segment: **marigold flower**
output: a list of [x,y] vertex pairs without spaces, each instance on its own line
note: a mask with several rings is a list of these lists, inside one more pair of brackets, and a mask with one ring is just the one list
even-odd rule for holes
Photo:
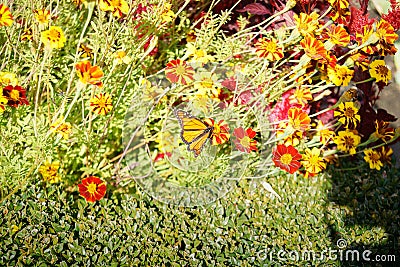
[[294,14],[293,17],[295,21],[297,28],[299,32],[302,36],[306,36],[310,34],[312,35],[318,28],[319,26],[319,20],[318,22],[319,15],[314,11],[309,15],[305,13],[300,13],[300,15]]
[[104,75],[103,71],[101,70],[99,66],[92,66],[90,62],[88,61],[81,61],[83,62],[78,62],[75,66],[76,71],[78,76],[80,80],[83,84],[90,84],[102,87],[103,84],[100,80]]
[[378,151],[371,149],[369,149],[364,151],[365,156],[364,157],[365,161],[370,164],[369,165],[370,169],[375,169],[380,170],[383,165],[381,161],[380,160],[381,155],[380,154]]
[[384,121],[380,120],[376,120],[375,123],[375,131],[372,135],[378,139],[380,139],[386,143],[392,139],[393,139],[395,135],[395,131],[394,128],[390,127],[387,126],[389,126],[389,122]]
[[57,26],[51,26],[50,29],[45,31],[41,32],[41,40],[47,47],[54,48],[58,49],[63,47],[65,42],[66,42],[66,39],[63,32],[61,28]]
[[310,89],[310,88],[302,86],[298,86],[293,93],[294,94],[289,97],[290,101],[290,103],[294,104],[295,103],[299,104],[303,107],[310,101],[313,99]]
[[13,21],[13,17],[9,9],[6,5],[0,4],[0,27],[3,26],[11,26]]
[[347,152],[351,155],[355,154],[356,152],[356,148],[360,143],[362,138],[358,135],[353,133],[352,131],[347,130],[345,131],[340,131],[336,137],[335,136],[334,141],[337,145],[337,149],[339,150],[347,153]]
[[328,68],[327,72],[328,74],[329,80],[337,86],[347,86],[352,78],[355,71],[350,69],[346,66],[342,66],[338,64],[333,68],[332,69],[329,65]]
[[93,49],[87,45],[83,43],[81,43],[78,49],[79,52],[81,57],[84,58],[89,58],[93,59],[94,56]]
[[376,28],[376,34],[378,35],[380,42],[381,43],[385,44],[389,44],[393,45],[398,38],[398,36],[395,32],[393,26],[385,20],[383,19],[382,19],[377,23]]
[[99,200],[103,198],[106,192],[106,185],[100,178],[93,176],[88,177],[83,179],[81,184],[78,184],[79,191],[80,195],[84,197],[88,202],[94,202]]
[[[360,45],[361,46],[367,43],[368,42],[372,42],[370,41],[375,39],[373,39],[373,35],[377,35],[376,34],[373,29],[372,25],[366,25],[362,28],[362,32],[361,33],[357,32],[356,35],[356,40],[359,46]],[[362,47],[361,50],[362,51],[370,55],[374,53],[376,49],[376,47],[372,45],[376,42],[375,41],[370,44]]]
[[328,1],[331,5],[331,6],[336,8],[339,9],[345,9],[349,7],[349,1],[347,0],[328,0]]
[[37,9],[32,12],[34,12],[36,21],[40,23],[38,24],[44,25],[48,24],[51,17],[50,15],[50,11],[45,9]]
[[99,115],[105,115],[111,111],[112,109],[112,101],[111,96],[107,93],[101,93],[94,96],[94,97],[90,99],[90,107],[91,111]]
[[375,78],[377,83],[378,82],[381,81],[385,83],[387,85],[392,76],[391,71],[386,65],[384,60],[374,60],[370,65],[369,74],[370,72],[371,77]]
[[299,169],[300,165],[301,165],[299,161],[302,157],[298,152],[293,146],[277,145],[276,149],[273,152],[273,161],[275,165],[276,166],[292,174]]
[[320,137],[320,142],[325,145],[326,144],[332,139],[335,137],[335,132],[330,129],[326,126],[325,126],[321,120],[318,120],[318,122],[316,128],[317,133],[316,135]]
[[55,122],[50,125],[50,131],[57,133],[62,136],[64,140],[68,139],[69,136],[72,131],[72,127],[70,123],[68,122],[63,122],[63,117],[59,117]]
[[6,97],[8,101],[7,104],[10,106],[15,108],[21,105],[29,105],[29,103],[26,97],[26,90],[20,86],[15,86],[9,85],[3,88],[3,93],[4,97]]
[[99,6],[102,11],[111,11],[115,17],[121,18],[124,15],[128,14],[129,10],[129,6],[127,2],[124,0],[100,0],[99,2]]
[[171,61],[167,63],[165,71],[166,77],[169,81],[173,83],[177,83],[185,85],[189,83],[194,80],[193,79],[194,69],[185,62],[180,59],[176,59]]
[[273,38],[269,39],[265,38],[260,38],[255,45],[256,49],[256,54],[260,57],[265,58],[270,61],[274,61],[282,59],[284,55],[283,52],[283,47],[282,45],[278,45],[277,41]]
[[213,62],[215,60],[213,56],[207,54],[207,51],[203,49],[197,49],[196,46],[191,43],[188,43],[187,46],[186,51],[186,55],[184,56],[191,57],[192,57],[192,62],[199,62],[205,64],[209,62]]
[[360,115],[357,114],[359,109],[355,106],[353,102],[343,102],[339,104],[338,108],[339,109],[334,111],[334,116],[340,118],[337,120],[343,124],[345,128],[356,128],[357,125],[361,118]]
[[237,149],[243,152],[249,153],[252,151],[257,151],[257,141],[253,139],[256,135],[256,132],[249,128],[245,131],[242,126],[238,128],[234,129],[234,135],[236,138],[234,141],[235,144]]
[[3,90],[0,86],[0,114],[4,112],[5,108],[6,103],[7,105],[8,100],[3,94]]
[[350,36],[349,34],[344,27],[340,26],[341,25],[337,26],[333,24],[329,27],[328,34],[330,40],[333,44],[345,47],[349,44],[350,40]]
[[327,55],[327,51],[325,48],[323,43],[315,38],[309,35],[307,35],[301,40],[300,44],[307,56],[308,56],[312,59],[316,60],[325,58]]
[[313,176],[313,175],[318,173],[325,169],[326,167],[326,163],[324,162],[324,158],[320,156],[321,152],[320,148],[314,147],[313,147],[311,151],[309,148],[306,148],[303,155],[302,154],[302,159],[301,163],[304,167],[306,172],[306,178],[309,175]]
[[174,13],[171,9],[172,5],[169,3],[164,2],[164,3],[161,7],[162,10],[160,11],[161,15],[162,21],[166,23],[170,22],[175,18],[175,14]]
[[219,145],[224,143],[228,141],[230,137],[229,130],[229,126],[226,121],[222,120],[221,120],[217,123],[212,119],[209,118],[204,120],[205,123],[213,127],[213,132],[211,137],[211,141],[212,145]]
[[44,164],[39,167],[39,171],[41,174],[45,182],[53,183],[57,183],[60,181],[60,177],[58,173],[58,171],[60,164],[58,161],[52,162],[46,161]]
[[194,84],[194,89],[196,89],[198,94],[202,95],[207,96],[214,99],[218,99],[221,89],[218,83],[217,84],[218,79],[217,75],[215,73],[209,72],[199,72],[201,73],[197,73],[193,76],[195,81]]
[[287,131],[290,129],[287,129],[288,123],[284,122],[280,122],[279,125],[278,129],[276,131],[276,136],[278,140],[282,139],[283,137],[283,144],[287,146],[296,146],[300,144],[300,141],[303,137],[303,132],[299,130],[295,130],[291,129],[291,133]]
[[382,163],[383,164],[387,164],[391,165],[393,151],[392,148],[391,148],[387,146],[384,146],[380,147],[380,150],[378,150],[380,154],[380,160]]
[[118,50],[113,54],[115,59],[114,60],[115,64],[119,65],[122,64],[129,64],[131,60],[131,59],[126,53],[124,50]]
[[0,72],[0,87],[5,87],[3,86],[11,85],[15,86],[18,85],[18,79],[16,75],[16,74],[8,72]]
[[311,120],[307,113],[303,111],[303,110],[297,107],[293,107],[288,110],[288,118],[289,120],[288,125],[292,127],[295,130],[304,131],[308,129],[309,129]]
[[31,28],[27,28],[26,30],[25,28],[22,34],[20,39],[22,40],[20,41],[32,41],[33,39],[33,33]]

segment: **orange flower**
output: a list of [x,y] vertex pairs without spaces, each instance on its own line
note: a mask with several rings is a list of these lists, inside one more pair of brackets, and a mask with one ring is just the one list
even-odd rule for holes
[[181,60],[182,59],[177,59],[171,61],[167,63],[165,71],[166,77],[169,81],[173,83],[177,83],[185,85],[193,81],[193,77],[194,71],[192,67],[188,65],[187,64],[186,62]]
[[204,122],[208,125],[213,127],[213,132],[211,138],[212,145],[217,145],[222,144],[228,141],[230,137],[228,124],[223,120],[221,120],[217,123],[212,119],[205,119]]
[[90,62],[88,61],[81,61],[83,62],[78,62],[75,66],[77,73],[78,76],[80,80],[83,84],[90,84],[95,85],[100,87],[104,86],[100,80],[104,75],[103,71],[97,66],[92,66]]
[[[356,32],[356,40],[358,44],[360,46],[366,43],[371,38],[374,33],[372,25],[365,25],[363,28],[363,32],[361,33]],[[371,44],[361,48],[361,52],[362,51],[368,54],[373,54],[374,52],[374,48]]]
[[257,141],[253,139],[256,135],[256,132],[249,128],[245,131],[242,126],[238,128],[234,129],[234,134],[236,138],[234,141],[235,144],[237,149],[243,152],[249,153],[252,151],[257,151]]
[[295,107],[291,107],[288,111],[288,118],[289,120],[288,125],[292,127],[294,130],[305,131],[305,130],[309,129],[311,120],[307,113],[302,110],[301,108]]
[[380,54],[383,55],[389,54],[393,54],[398,50],[393,46],[398,37],[398,36],[395,32],[393,27],[390,23],[383,19],[382,19],[377,23],[376,28],[376,34],[378,35],[379,39],[378,49],[380,50]]
[[324,47],[323,43],[319,40],[313,37],[308,35],[300,42],[300,44],[304,50],[305,53],[312,59],[316,60],[326,58],[327,54],[327,50]]
[[300,15],[294,14],[293,17],[296,23],[297,28],[300,33],[302,36],[313,35],[314,31],[318,29],[319,23],[318,19],[319,15],[315,12],[313,12],[309,15],[305,13],[300,13]]
[[265,38],[260,38],[255,45],[256,49],[256,54],[260,57],[265,58],[270,61],[274,61],[282,59],[284,55],[283,52],[283,46],[278,44],[276,40],[272,38],[269,40]]
[[99,115],[105,115],[112,110],[112,101],[111,96],[107,93],[104,94],[102,93],[95,95],[93,99],[92,97],[90,100],[90,107],[91,111]]
[[0,4],[0,27],[3,26],[11,26],[13,21],[13,17],[9,9],[6,5]]
[[350,40],[350,36],[343,26],[337,26],[333,24],[333,25],[330,26],[328,33],[328,35],[330,39],[330,41],[334,44],[345,47],[349,44]]
[[346,86],[348,85],[352,78],[354,73],[354,70],[349,69],[347,66],[343,66],[338,64],[333,68],[329,66],[328,65],[327,73],[330,81],[337,86],[342,86],[340,85]]
[[292,104],[299,104],[304,107],[308,102],[309,101],[313,99],[310,89],[307,87],[300,86],[298,87],[297,87],[293,94],[289,97],[291,105]]
[[302,157],[298,152],[293,146],[278,145],[274,151],[273,152],[273,161],[275,165],[276,166],[292,174],[299,169],[300,165],[301,165],[299,161]]
[[91,176],[84,179],[83,179],[81,184],[78,184],[79,191],[81,196],[82,196],[89,202],[94,202],[99,200],[103,198],[106,192],[106,186],[104,182],[99,178],[97,177]]

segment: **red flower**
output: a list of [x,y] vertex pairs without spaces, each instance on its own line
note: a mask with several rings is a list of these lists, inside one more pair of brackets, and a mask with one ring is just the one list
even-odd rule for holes
[[4,97],[6,97],[8,101],[7,104],[12,107],[16,108],[20,105],[29,105],[29,103],[26,97],[26,91],[23,87],[16,85],[18,86],[7,85],[9,86],[4,87],[3,89],[3,93]]
[[290,145],[288,146],[282,145],[278,145],[274,151],[273,152],[273,160],[276,166],[292,174],[299,169],[299,168],[301,164],[299,161],[302,157],[294,147]]
[[83,179],[81,184],[78,184],[79,191],[81,196],[82,196],[89,202],[94,202],[103,198],[106,192],[106,186],[104,182],[99,178],[97,177],[91,176],[84,179]]
[[169,62],[166,66],[165,73],[168,80],[173,83],[177,83],[185,85],[193,80],[193,76],[194,72],[193,68],[185,63],[187,62],[180,60],[182,59],[177,59]]
[[237,149],[243,152],[249,153],[252,151],[257,151],[257,141],[253,139],[256,135],[256,132],[249,128],[246,131],[241,127],[234,129],[234,136],[236,136],[236,138],[234,141],[235,144]]

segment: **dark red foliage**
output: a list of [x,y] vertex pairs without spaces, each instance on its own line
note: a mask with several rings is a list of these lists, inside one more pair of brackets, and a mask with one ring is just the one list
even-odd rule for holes
[[366,25],[371,25],[377,20],[373,19],[369,19],[369,15],[368,13],[364,14],[364,11],[352,6],[351,8],[350,6],[350,13],[351,11],[350,19],[347,26],[348,26],[349,32],[354,35],[357,33],[362,33],[363,31],[363,27]]
[[271,14],[271,10],[268,9],[263,5],[259,3],[253,3],[248,5],[246,5],[243,9],[239,9],[236,11],[241,12],[249,12],[250,14],[257,15],[264,15]]
[[390,0],[391,4],[391,10],[387,13],[389,14],[383,14],[382,17],[384,19],[390,23],[393,26],[394,30],[394,31],[398,31],[400,28],[400,3],[399,3],[395,0]]

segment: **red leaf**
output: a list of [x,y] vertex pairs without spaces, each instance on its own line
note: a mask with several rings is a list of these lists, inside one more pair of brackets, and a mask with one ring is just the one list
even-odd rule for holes
[[266,8],[266,7],[261,4],[257,3],[247,4],[243,9],[236,10],[239,12],[249,12],[250,14],[259,15],[264,15],[271,14],[271,11]]

